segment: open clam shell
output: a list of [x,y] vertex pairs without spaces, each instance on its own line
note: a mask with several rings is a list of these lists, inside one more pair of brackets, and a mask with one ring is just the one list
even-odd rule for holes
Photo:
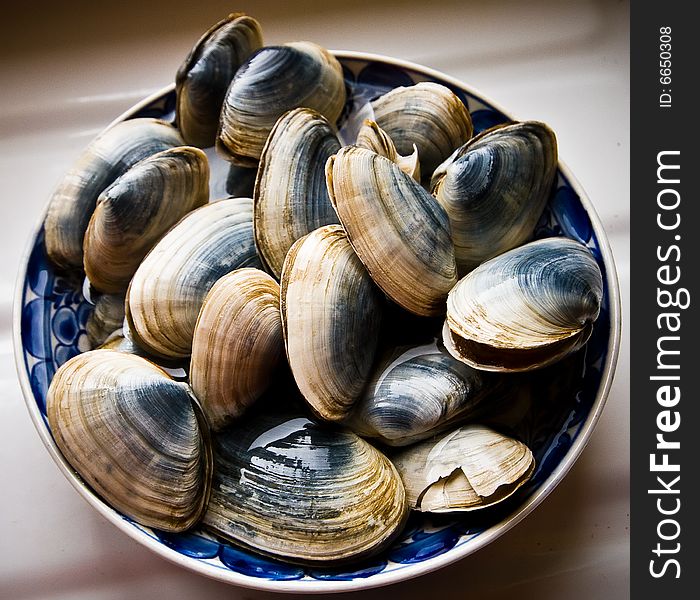
[[396,164],[404,172],[420,183],[421,178],[420,173],[420,163],[417,148],[414,143],[412,154],[405,156],[399,154],[394,143],[386,132],[379,127],[375,121],[366,119],[357,135],[356,145],[360,147],[368,149],[378,154],[387,158]]
[[470,140],[437,168],[432,179],[432,191],[449,216],[459,272],[462,276],[484,261],[513,248],[530,239],[551,192],[557,166],[557,142],[553,131],[541,122],[523,122],[495,127]]
[[421,82],[412,86],[396,88],[373,101],[374,121],[391,137],[400,155],[410,155],[416,145],[421,165],[421,173],[429,177],[437,166],[450,156],[454,151],[468,141],[473,134],[473,127],[470,115],[464,103],[448,87],[432,82]]
[[530,478],[536,466],[531,450],[524,444],[482,425],[468,425],[457,429],[444,436],[412,446],[392,457],[392,461],[402,478],[410,507],[414,510],[425,512],[471,511],[493,505],[509,497]]
[[91,284],[100,291],[112,294],[125,292],[133,275],[147,253],[166,231],[190,211],[207,203],[209,195],[209,168],[206,156],[201,150],[191,147],[176,147],[153,155],[137,163],[100,194],[84,238],[84,267]]
[[176,123],[186,143],[203,148],[211,146],[215,143],[221,109],[227,90],[237,70],[248,57],[263,44],[261,28],[257,20],[242,13],[233,13],[213,26],[200,38],[178,70],[176,77]]
[[46,249],[49,257],[56,266],[63,268],[83,268],[83,238],[99,194],[117,178],[136,163],[148,156],[169,148],[184,145],[177,129],[164,121],[150,118],[138,118],[117,123],[102,133],[85,149],[71,169],[65,175],[51,197],[44,224]]
[[325,564],[358,559],[380,551],[392,542],[403,526],[408,512],[404,490],[396,470],[385,456],[353,433],[320,426],[305,418],[293,417],[262,417],[237,423],[215,436],[215,462],[211,501],[202,522],[216,534],[265,554],[304,564]]
[[244,412],[269,386],[274,372],[284,354],[284,346],[279,304],[279,284],[267,274],[257,269],[247,268],[236,270],[218,280],[205,298],[194,331],[190,372],[190,383],[213,429],[219,429]]
[[338,218],[330,202],[326,186],[324,169],[326,160],[340,149],[340,143],[333,128],[323,116],[311,109],[299,108],[287,113],[277,121],[268,138],[262,153],[254,193],[254,222],[256,245],[262,259],[269,271],[279,278],[287,251],[296,240],[323,225],[338,223]]
[[383,298],[353,250],[342,227],[337,225],[330,225],[318,229],[297,241],[289,251],[283,267],[281,283],[281,307],[287,355],[294,378],[301,392],[316,414],[325,420],[336,421],[344,418],[360,395],[369,377],[378,342],[383,308]]
[[473,369],[438,347],[436,343],[395,350],[378,365],[363,394],[345,424],[360,435],[375,438],[390,446],[403,446],[428,438],[455,425],[460,420],[464,420],[475,414],[482,402],[496,392],[499,384],[483,372]]
[[407,310],[420,316],[438,316],[444,313],[447,294],[457,281],[456,267],[448,217],[438,202],[416,182],[391,161],[369,150],[355,146],[346,146],[329,159],[326,166],[327,185],[332,202],[353,248],[377,285],[395,302]]
[[449,294],[446,323],[443,332],[443,342],[452,355],[476,368],[497,371],[525,371],[551,364],[581,347],[588,339],[600,310],[603,291],[602,275],[594,258],[585,246],[571,239],[558,237],[538,240],[509,251],[482,264],[462,279]]
[[207,503],[210,487],[212,456],[206,423],[188,386],[171,380],[162,370],[143,358],[109,350],[94,350],[76,356],[58,369],[50,385],[47,397],[47,416],[54,439],[66,459],[87,483],[114,508],[144,525],[167,531],[183,531],[198,521]]
[[235,164],[251,167],[259,158],[269,133],[280,116],[292,108],[305,107],[316,110],[332,123],[337,121],[345,102],[345,85],[340,64],[334,56],[325,49],[311,42],[294,42],[285,45],[263,47],[252,55],[238,70],[228,90],[222,108],[217,139],[217,148],[223,156]]
[[260,265],[254,246],[252,220],[252,199],[246,198],[222,199],[201,207],[187,215],[162,238],[145,258],[134,275],[127,292],[126,315],[135,342],[149,353],[166,358],[182,358],[190,355],[195,324],[204,298],[216,281],[224,275],[238,268]]

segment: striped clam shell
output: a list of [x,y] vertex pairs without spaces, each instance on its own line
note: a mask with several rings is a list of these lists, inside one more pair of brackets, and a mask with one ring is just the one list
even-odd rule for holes
[[551,364],[583,346],[589,337],[600,310],[603,290],[602,274],[593,256],[585,246],[571,239],[557,237],[538,240],[509,251],[482,264],[462,279],[449,294],[446,322],[443,331],[443,342],[453,356],[479,369],[498,371],[526,371]]
[[238,70],[228,90],[222,109],[216,147],[224,157],[236,164],[251,166],[259,159],[266,140],[277,119],[289,110],[299,107],[306,107],[316,110],[332,123],[336,122],[345,103],[345,85],[340,64],[335,57],[325,49],[311,42],[295,42],[284,45],[263,47],[251,56]]
[[557,168],[557,142],[553,131],[541,122],[523,122],[492,128],[469,141],[438,167],[432,178],[432,191],[449,216],[459,273],[464,275],[484,261],[524,243],[530,239],[550,195]]
[[132,166],[146,157],[166,149],[183,145],[180,135],[172,125],[160,120],[149,118],[138,118],[117,123],[102,133],[90,143],[61,181],[51,197],[44,224],[46,251],[51,260],[57,267],[80,269],[83,265],[83,238],[100,193]]
[[470,511],[494,505],[513,495],[530,477],[534,471],[535,463],[532,453],[525,444],[482,425],[466,425],[436,439],[431,439],[410,447],[393,456],[392,461],[399,472],[405,487],[409,504],[412,509],[423,512],[439,512]]
[[268,138],[262,153],[254,194],[254,221],[256,245],[261,258],[269,271],[279,278],[287,251],[297,239],[324,225],[338,223],[338,218],[330,202],[325,182],[324,168],[327,158],[340,149],[340,143],[333,128],[323,116],[311,109],[299,108],[286,113],[277,121]]
[[51,431],[62,454],[88,485],[112,507],[144,525],[167,531],[183,531],[199,520],[208,500],[212,467],[212,455],[206,423],[188,386],[172,380],[159,368],[143,358],[109,350],[94,350],[74,357],[58,369],[50,385],[47,397],[47,415]]
[[416,85],[396,88],[381,96],[372,102],[375,122],[391,137],[400,155],[410,155],[416,145],[421,165],[421,173],[429,178],[436,167],[446,159],[458,148],[468,141],[473,134],[473,127],[469,111],[456,94],[443,85],[431,82],[421,82]]
[[176,147],[153,155],[137,163],[100,194],[84,238],[84,267],[91,284],[100,291],[113,294],[125,292],[132,277],[145,256],[166,231],[190,211],[207,203],[209,195],[209,168],[206,156],[201,150],[191,147]]
[[257,269],[246,268],[235,270],[217,281],[205,298],[194,331],[190,372],[190,383],[213,429],[220,429],[242,413],[263,394],[272,381],[274,372],[284,355],[284,346],[279,304],[279,285],[271,276]]
[[342,227],[337,225],[330,225],[318,229],[297,241],[289,251],[283,267],[281,282],[281,308],[287,356],[295,380],[300,391],[315,413],[325,420],[336,421],[344,418],[360,395],[368,379],[377,348],[383,309],[383,298],[354,252]]
[[353,248],[375,282],[392,300],[405,309],[420,316],[438,316],[444,313],[447,294],[457,281],[454,252],[447,215],[437,201],[416,182],[391,161],[369,150],[353,146],[346,146],[328,160],[326,167],[327,181],[330,197]]
[[252,214],[252,198],[232,198],[217,201],[199,208],[187,215],[162,238],[141,263],[130,284],[126,302],[126,316],[135,342],[149,353],[166,358],[178,358],[190,355],[195,324],[204,298],[216,281],[224,275],[238,268],[259,265],[253,239]]
[[176,77],[176,123],[185,141],[189,144],[203,148],[214,145],[218,128],[221,109],[227,90],[237,70],[248,57],[263,44],[261,28],[256,19],[242,13],[233,13],[213,26],[200,38],[178,70]]
[[303,417],[262,416],[237,423],[215,436],[214,447],[215,463],[211,499],[202,523],[216,534],[262,553],[298,563],[319,565],[359,559],[379,552],[392,542],[403,526],[408,514],[404,490],[396,470],[385,456],[353,433],[321,426]]
[[385,444],[393,446],[404,446],[430,437],[474,415],[484,401],[499,387],[486,373],[473,369],[438,347],[436,343],[395,350],[378,364],[363,394],[346,424],[359,435],[375,438]]
[[420,163],[418,155],[418,151],[414,143],[412,154],[405,156],[399,154],[394,143],[386,132],[379,127],[375,121],[366,119],[359,131],[357,137],[355,144],[361,148],[365,148],[387,158],[399,166],[400,169],[420,183],[421,178],[420,173]]

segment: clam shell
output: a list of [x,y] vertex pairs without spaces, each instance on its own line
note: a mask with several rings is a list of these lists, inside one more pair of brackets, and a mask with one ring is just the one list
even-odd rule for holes
[[422,82],[412,86],[396,88],[373,101],[374,119],[393,141],[399,153],[403,155],[410,155],[416,145],[421,163],[421,173],[429,177],[437,166],[471,138],[473,131],[472,121],[466,106],[451,90],[439,84],[430,82]]
[[325,49],[311,42],[295,42],[279,46],[270,46],[262,48],[252,55],[238,70],[228,90],[222,109],[217,140],[217,147],[221,154],[233,163],[251,167],[259,158],[269,133],[280,116],[292,108],[307,107],[317,111],[334,124],[338,118],[345,103],[345,87],[340,62]]
[[424,512],[470,511],[493,505],[506,499],[529,479],[534,470],[535,462],[531,450],[524,444],[482,425],[467,425],[435,440],[429,440],[408,448],[391,458],[403,480],[410,508]]
[[387,158],[399,166],[401,170],[414,179],[419,182],[421,178],[420,173],[420,165],[417,148],[414,143],[412,154],[407,156],[401,156],[398,152],[393,142],[387,133],[380,128],[375,121],[366,119],[357,135],[356,145],[362,148],[365,148]]
[[498,383],[484,373],[469,367],[433,343],[396,350],[378,364],[361,398],[356,405],[346,424],[359,435],[375,438],[385,444],[393,446],[404,446],[430,437],[455,425],[460,420],[464,420],[475,414],[484,401],[499,388]]
[[450,293],[448,299],[447,319],[443,331],[443,342],[452,355],[477,368],[496,371],[525,371],[551,364],[585,344],[600,310],[603,289],[602,276],[596,261],[585,246],[572,240],[560,237],[538,240],[507,252],[484,263],[463,278]]
[[125,298],[123,294],[102,294],[95,302],[95,306],[93,311],[90,315],[86,324],[86,330],[92,349],[104,343],[111,334],[122,327],[124,322],[125,312],[124,308],[125,302]]
[[221,109],[227,90],[237,70],[246,59],[263,44],[260,24],[253,18],[242,13],[233,13],[213,26],[200,38],[178,70],[176,77],[176,120],[177,126],[186,142],[195,146],[206,147],[214,145],[216,137]]
[[218,280],[205,298],[194,331],[190,372],[190,383],[205,412],[212,427],[218,430],[244,412],[267,388],[272,380],[274,372],[284,354],[284,346],[280,313],[279,286],[273,278],[258,269],[237,269]]
[[464,275],[482,262],[530,240],[551,192],[557,168],[557,142],[553,131],[541,122],[523,122],[493,128],[472,139],[436,169],[432,181],[432,191],[447,213],[450,221],[459,273]]
[[377,285],[395,302],[407,310],[420,316],[437,316],[444,314],[446,295],[457,281],[454,252],[447,215],[434,198],[389,160],[363,148],[348,145],[330,158],[326,165],[327,183],[331,201],[346,231],[353,248]]
[[358,559],[377,553],[390,544],[403,527],[407,514],[405,492],[395,469],[385,456],[351,432],[321,427],[304,417],[264,417],[235,424],[215,437],[215,464],[211,500],[202,523],[216,534],[265,554],[283,558],[292,562],[317,565]]
[[238,268],[259,265],[253,239],[252,214],[252,198],[235,198],[217,201],[199,208],[187,215],[160,240],[140,265],[132,280],[127,293],[126,316],[135,342],[149,353],[166,358],[180,358],[190,355],[195,324],[204,298],[216,281],[224,275]]
[[330,202],[325,182],[324,168],[327,158],[340,149],[340,143],[334,130],[325,118],[315,111],[299,107],[287,113],[278,120],[268,138],[261,156],[254,194],[254,221],[256,245],[261,258],[269,271],[279,278],[287,251],[296,240],[319,227],[339,222],[337,216]]
[[376,351],[382,314],[382,298],[362,264],[353,251],[342,227],[334,224],[318,229],[297,241],[289,251],[283,267],[281,282],[281,307],[287,356],[297,386],[315,413],[325,420],[336,421],[344,418],[360,395],[368,379]]
[[63,268],[83,268],[83,238],[98,197],[103,190],[132,166],[146,157],[169,148],[184,145],[177,129],[164,121],[148,118],[138,118],[117,123],[99,135],[84,151],[56,188],[50,200],[44,224],[46,249],[49,257],[56,266]]
[[78,473],[110,506],[144,525],[167,531],[183,531],[198,521],[206,505],[209,494],[212,460],[206,424],[187,385],[173,381],[159,368],[142,358],[109,350],[95,350],[78,355],[64,364],[55,374],[47,394],[47,415],[52,434],[64,457]]
[[191,147],[177,147],[153,155],[136,164],[100,194],[84,238],[84,267],[91,284],[100,291],[112,294],[125,292],[133,275],[147,253],[166,231],[190,211],[207,203],[209,195],[209,169],[206,156],[201,150]]

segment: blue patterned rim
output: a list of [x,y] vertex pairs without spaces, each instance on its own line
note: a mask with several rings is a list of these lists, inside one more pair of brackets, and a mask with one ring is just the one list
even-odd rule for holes
[[[604,300],[601,313],[587,346],[571,358],[528,379],[526,384],[538,391],[538,402],[528,404],[528,394],[512,412],[520,415],[516,422],[504,423],[532,447],[538,466],[530,482],[511,500],[490,510],[456,516],[412,515],[407,528],[393,546],[378,557],[346,568],[305,568],[274,560],[217,540],[201,530],[182,534],[168,534],[138,525],[107,506],[76,475],[55,446],[46,421],[45,399],[48,386],[57,368],[73,356],[88,349],[86,324],[93,307],[84,299],[80,285],[57,274],[46,258],[42,225],[31,241],[23,271],[19,275],[14,317],[15,351],[19,375],[30,413],[47,448],[73,485],[97,510],[131,536],[168,559],[213,578],[253,588],[297,592],[326,592],[373,587],[402,580],[442,567],[486,545],[529,513],[561,480],[581,452],[600,415],[614,372],[619,344],[620,329],[618,284],[607,240],[593,208],[565,166],[560,165],[556,187],[536,229],[536,237],[567,236],[588,246],[604,274]],[[477,132],[512,119],[503,110],[454,79],[417,65],[360,53],[336,52],[343,66],[349,98],[345,115],[350,111],[353,97],[375,97],[394,87],[425,81],[440,82],[453,90],[469,109]],[[114,121],[147,116],[174,120],[175,91],[172,86],[144,101]]]

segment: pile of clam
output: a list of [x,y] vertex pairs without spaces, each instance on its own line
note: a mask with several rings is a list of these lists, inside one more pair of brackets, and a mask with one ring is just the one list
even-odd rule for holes
[[[555,183],[557,148],[554,133],[540,122],[518,122],[492,128],[474,137],[469,110],[451,90],[432,82],[397,88],[360,107],[368,115],[351,146],[340,141],[337,122],[348,99],[340,64],[330,52],[308,41],[264,47],[258,22],[236,13],[205,32],[176,75],[176,124],[141,117],[118,123],[94,140],[55,191],[44,222],[46,251],[57,268],[86,274],[95,308],[87,328],[94,348],[58,368],[47,395],[48,422],[60,450],[84,481],[111,506],[143,525],[177,533],[197,525],[222,539],[303,565],[355,560],[380,551],[399,535],[410,510],[436,512],[479,510],[509,498],[535,470],[532,451],[521,441],[484,425],[481,416],[509,394],[509,373],[545,367],[584,346],[602,303],[602,274],[587,248],[565,237],[530,241]],[[241,190],[255,177],[249,197],[210,198],[210,161],[201,148],[212,148],[230,163],[229,188]]]

